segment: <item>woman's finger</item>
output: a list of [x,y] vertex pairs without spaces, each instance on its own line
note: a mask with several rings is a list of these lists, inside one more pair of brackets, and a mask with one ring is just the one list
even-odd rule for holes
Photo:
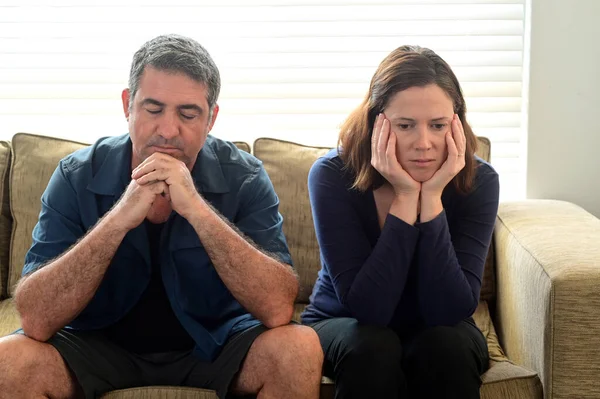
[[382,115],[380,112],[376,118],[373,129],[371,143],[371,153],[372,159],[376,160],[376,162],[379,158],[378,157],[378,145],[381,127],[381,123]]
[[382,113],[382,118],[380,134],[378,148],[380,159],[384,157],[388,143],[389,136],[390,132],[390,126],[389,122]]
[[398,163],[396,153],[396,134],[390,133],[387,143],[386,152],[386,163],[389,169],[387,170],[394,170]]

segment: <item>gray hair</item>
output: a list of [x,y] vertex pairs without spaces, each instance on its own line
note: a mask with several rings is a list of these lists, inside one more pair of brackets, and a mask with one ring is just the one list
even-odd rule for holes
[[134,54],[129,77],[129,86],[130,94],[129,107],[132,108],[133,100],[138,90],[140,79],[147,65],[161,71],[182,73],[194,80],[207,86],[207,100],[211,114],[215,106],[219,95],[221,85],[219,72],[217,67],[207,50],[194,40],[180,35],[171,34],[159,36],[147,42]]

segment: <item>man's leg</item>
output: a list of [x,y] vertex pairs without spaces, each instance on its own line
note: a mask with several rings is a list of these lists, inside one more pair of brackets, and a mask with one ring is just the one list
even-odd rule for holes
[[323,353],[317,334],[309,327],[292,324],[265,331],[254,341],[243,363],[240,371],[230,387],[231,392],[238,394],[257,394],[258,399],[284,398],[295,399],[318,399],[322,372]]
[[57,350],[51,345],[39,342],[20,334],[14,334],[0,339],[0,399],[40,399],[45,398],[60,399],[78,398],[81,394],[78,384],[69,368]]

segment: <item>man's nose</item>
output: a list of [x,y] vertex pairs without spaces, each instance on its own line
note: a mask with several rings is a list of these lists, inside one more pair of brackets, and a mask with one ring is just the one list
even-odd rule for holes
[[158,132],[161,136],[167,139],[173,138],[179,134],[179,124],[178,117],[172,113],[164,113],[160,119],[159,123]]

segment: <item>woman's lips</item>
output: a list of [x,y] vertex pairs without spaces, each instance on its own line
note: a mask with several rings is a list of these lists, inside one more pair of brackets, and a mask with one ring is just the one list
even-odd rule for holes
[[419,167],[425,167],[429,166],[435,162],[435,160],[433,159],[418,159],[416,160],[411,160],[412,163]]

